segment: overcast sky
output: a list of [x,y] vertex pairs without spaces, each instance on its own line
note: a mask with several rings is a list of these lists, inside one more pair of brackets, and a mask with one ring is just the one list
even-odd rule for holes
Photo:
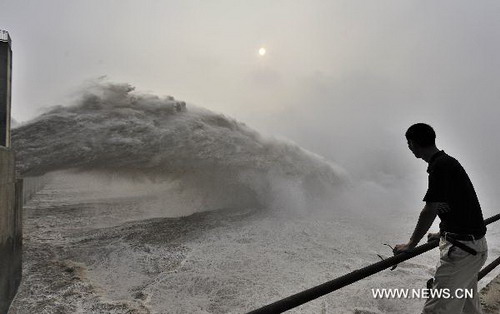
[[[99,0],[50,1],[0,0],[0,29],[8,30],[14,42],[13,117],[22,122],[37,116],[42,108],[67,103],[85,81],[105,75],[109,81],[130,83],[142,91],[166,95],[231,116],[262,132],[291,139],[304,147],[338,163],[357,175],[387,184],[413,179],[421,183],[413,198],[421,200],[426,177],[424,162],[415,160],[407,149],[403,134],[412,122],[429,122],[438,132],[438,145],[459,159],[469,172],[485,204],[500,207],[497,187],[500,180],[500,150],[498,144],[500,105],[500,2],[496,0],[469,1],[397,0],[294,1],[254,0],[153,1]],[[267,49],[266,55],[260,57],[257,50],[263,46]]]

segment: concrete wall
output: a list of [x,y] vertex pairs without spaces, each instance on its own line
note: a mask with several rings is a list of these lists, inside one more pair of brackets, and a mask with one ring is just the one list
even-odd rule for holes
[[22,201],[22,181],[15,178],[15,172],[14,153],[10,150],[0,146],[0,313],[7,313],[9,307],[12,300],[16,293],[21,280],[22,270]]
[[23,179],[22,196],[23,205],[24,204],[31,199],[32,199],[35,194],[42,189],[43,189],[46,184],[50,181],[51,177],[50,175],[45,174],[45,175],[33,177],[24,177]]

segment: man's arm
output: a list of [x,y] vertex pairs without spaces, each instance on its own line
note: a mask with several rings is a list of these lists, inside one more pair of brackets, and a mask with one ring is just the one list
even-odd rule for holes
[[434,221],[437,214],[437,209],[441,203],[435,202],[427,202],[420,214],[417,224],[409,242],[405,244],[400,244],[395,246],[394,251],[395,254],[414,248],[420,241],[426,233]]

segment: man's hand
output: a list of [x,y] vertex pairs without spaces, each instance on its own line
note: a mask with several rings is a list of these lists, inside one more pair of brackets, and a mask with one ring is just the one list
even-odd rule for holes
[[408,243],[404,244],[399,244],[394,247],[393,252],[396,255],[404,252],[414,248],[414,245],[409,244],[411,243]]
[[434,240],[438,240],[440,238],[440,234],[439,232],[437,233],[429,233],[427,236],[427,242],[433,241]]
[[443,203],[433,202],[426,202],[426,204],[420,213],[418,221],[414,231],[411,237],[410,236],[410,241],[406,244],[402,244],[396,245],[392,252],[395,254],[399,254],[412,249],[416,246],[425,235],[431,226],[434,220],[437,215],[437,210],[438,206]]

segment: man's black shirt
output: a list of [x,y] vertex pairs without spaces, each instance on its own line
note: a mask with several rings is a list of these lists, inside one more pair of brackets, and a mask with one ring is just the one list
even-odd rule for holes
[[447,205],[438,207],[438,215],[441,220],[440,226],[440,230],[460,234],[472,234],[479,237],[485,234],[486,230],[480,205],[474,188],[466,172],[456,159],[448,155],[443,151],[439,151],[431,157],[427,171],[429,174],[429,183],[427,192],[423,200],[426,202],[441,202]]

